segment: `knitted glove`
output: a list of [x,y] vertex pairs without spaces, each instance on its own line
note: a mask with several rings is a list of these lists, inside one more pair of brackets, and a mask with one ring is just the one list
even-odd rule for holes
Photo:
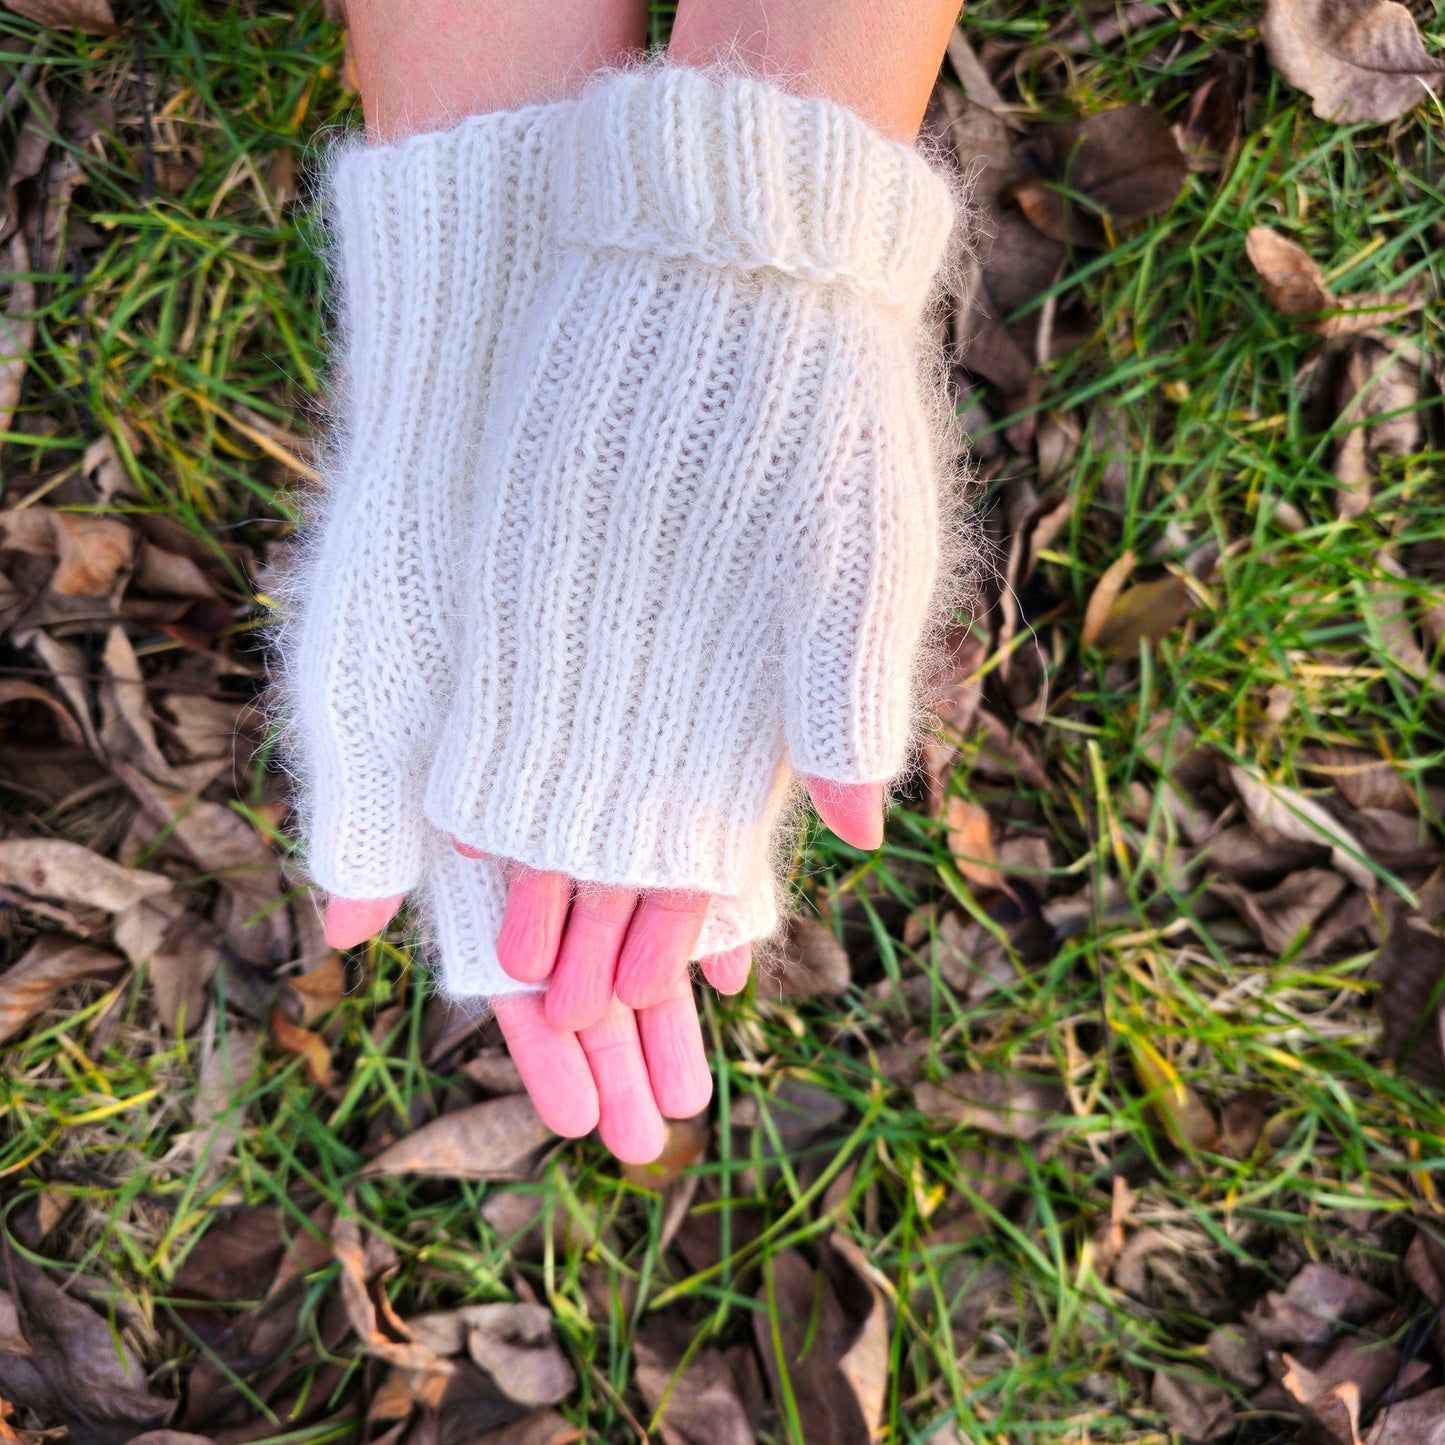
[[476,502],[475,462],[500,339],[514,330],[548,277],[538,258],[552,254],[549,145],[565,106],[474,116],[452,132],[421,135],[396,146],[344,148],[330,173],[331,265],[342,303],[336,427],[325,464],[324,509],[289,590],[282,685],[311,874],[322,888],[346,898],[403,894],[419,886],[440,840],[421,812],[423,780],[459,662],[461,569]]
[[921,360],[928,347],[921,320],[955,217],[950,189],[917,154],[825,100],[794,98],[762,82],[657,66],[609,77],[580,98],[559,127],[557,200],[562,253],[557,274],[499,371],[482,465],[487,475],[468,580],[469,644],[428,783],[427,813],[439,827],[481,851],[598,883],[694,889],[734,900],[726,917],[713,916],[699,950],[722,949],[769,932],[776,918],[766,880],[791,768],[841,783],[892,779],[911,745],[915,672],[935,586],[942,459]]

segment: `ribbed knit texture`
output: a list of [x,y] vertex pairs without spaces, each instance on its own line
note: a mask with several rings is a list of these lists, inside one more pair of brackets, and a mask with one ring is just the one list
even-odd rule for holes
[[506,871],[491,859],[474,860],[463,857],[448,845],[439,850],[428,870],[421,897],[425,950],[441,992],[454,1000],[486,1000],[513,993],[539,990],[543,986],[517,983],[502,971],[495,949],[506,896]]
[[325,464],[325,497],[291,590],[292,619],[283,636],[284,685],[311,874],[320,886],[343,897],[362,898],[409,892],[421,883],[430,856],[445,843],[426,822],[421,806],[424,778],[460,661],[462,572],[480,484],[476,463],[500,340],[516,330],[547,280],[555,248],[549,190],[556,173],[550,150],[564,106],[476,116],[450,132],[423,135],[391,147],[343,146],[330,172],[329,213],[333,286],[342,298],[336,420]]
[[467,647],[428,783],[426,811],[436,825],[485,852],[599,883],[698,889],[735,901],[710,923],[703,949],[761,935],[774,923],[767,877],[792,770],[843,782],[890,780],[904,765],[912,738],[915,673],[937,574],[940,472],[920,370],[922,311],[954,222],[951,192],[920,157],[830,102],[794,97],[762,82],[662,66],[613,75],[584,94],[559,125],[557,202],[563,250],[555,277],[497,367],[470,573]]

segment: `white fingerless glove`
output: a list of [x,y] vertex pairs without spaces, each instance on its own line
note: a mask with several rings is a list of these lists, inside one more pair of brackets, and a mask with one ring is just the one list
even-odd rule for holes
[[766,876],[792,769],[845,784],[893,779],[912,745],[916,668],[936,591],[941,492],[952,457],[940,435],[924,357],[936,348],[921,322],[956,214],[948,185],[910,148],[881,136],[840,105],[788,95],[766,83],[662,66],[607,77],[564,114],[556,154],[560,267],[498,369],[481,465],[485,479],[466,588],[469,640],[427,788],[427,813],[440,829],[487,853],[599,883],[693,889],[733,901],[710,919],[700,953],[767,934],[776,922]]
[[555,253],[547,191],[555,174],[549,150],[565,105],[473,117],[451,132],[422,135],[395,146],[343,148],[330,173],[329,215],[333,285],[341,296],[339,376],[320,516],[292,581],[283,588],[282,685],[310,872],[320,887],[346,898],[386,897],[419,887],[435,850],[448,847],[424,819],[421,795],[435,740],[461,661],[462,574],[477,501],[476,461],[500,343],[534,304]]

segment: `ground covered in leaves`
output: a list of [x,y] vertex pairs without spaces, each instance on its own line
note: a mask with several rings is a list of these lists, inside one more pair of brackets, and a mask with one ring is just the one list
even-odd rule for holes
[[703,998],[718,1087],[709,1115],[678,1127],[660,1168],[620,1170],[595,1140],[560,1146],[541,1129],[498,1038],[431,1001],[404,930],[346,959],[326,950],[291,852],[284,783],[268,765],[257,581],[309,485],[324,356],[311,183],[316,138],[352,113],[342,28],[318,6],[14,0],[0,14],[5,275],[0,383],[0,1440],[319,1441],[537,1445],[584,1439],[695,1442],[1213,1441],[1412,1445],[1445,1436],[1444,876],[1445,475],[1442,471],[1440,249],[1445,237],[1439,17],[1372,0],[1166,5],[984,0],[956,36],[928,128],[973,176],[983,230],[964,303],[947,320],[992,562],[939,683],[939,731],[877,854],[805,838],[786,960],[736,1001]]

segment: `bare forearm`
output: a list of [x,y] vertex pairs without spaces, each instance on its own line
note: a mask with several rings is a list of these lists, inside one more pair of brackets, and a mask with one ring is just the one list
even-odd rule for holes
[[562,5],[537,0],[350,0],[348,8],[368,132],[380,141],[454,124],[465,116],[553,98],[579,86],[594,69],[620,62],[644,44],[647,0],[572,0]]
[[677,63],[701,65],[736,59],[792,89],[820,95],[846,105],[885,132],[910,142],[915,138],[951,29],[959,14],[959,0],[908,0],[902,4],[886,4],[876,0],[681,0],[668,57]]

